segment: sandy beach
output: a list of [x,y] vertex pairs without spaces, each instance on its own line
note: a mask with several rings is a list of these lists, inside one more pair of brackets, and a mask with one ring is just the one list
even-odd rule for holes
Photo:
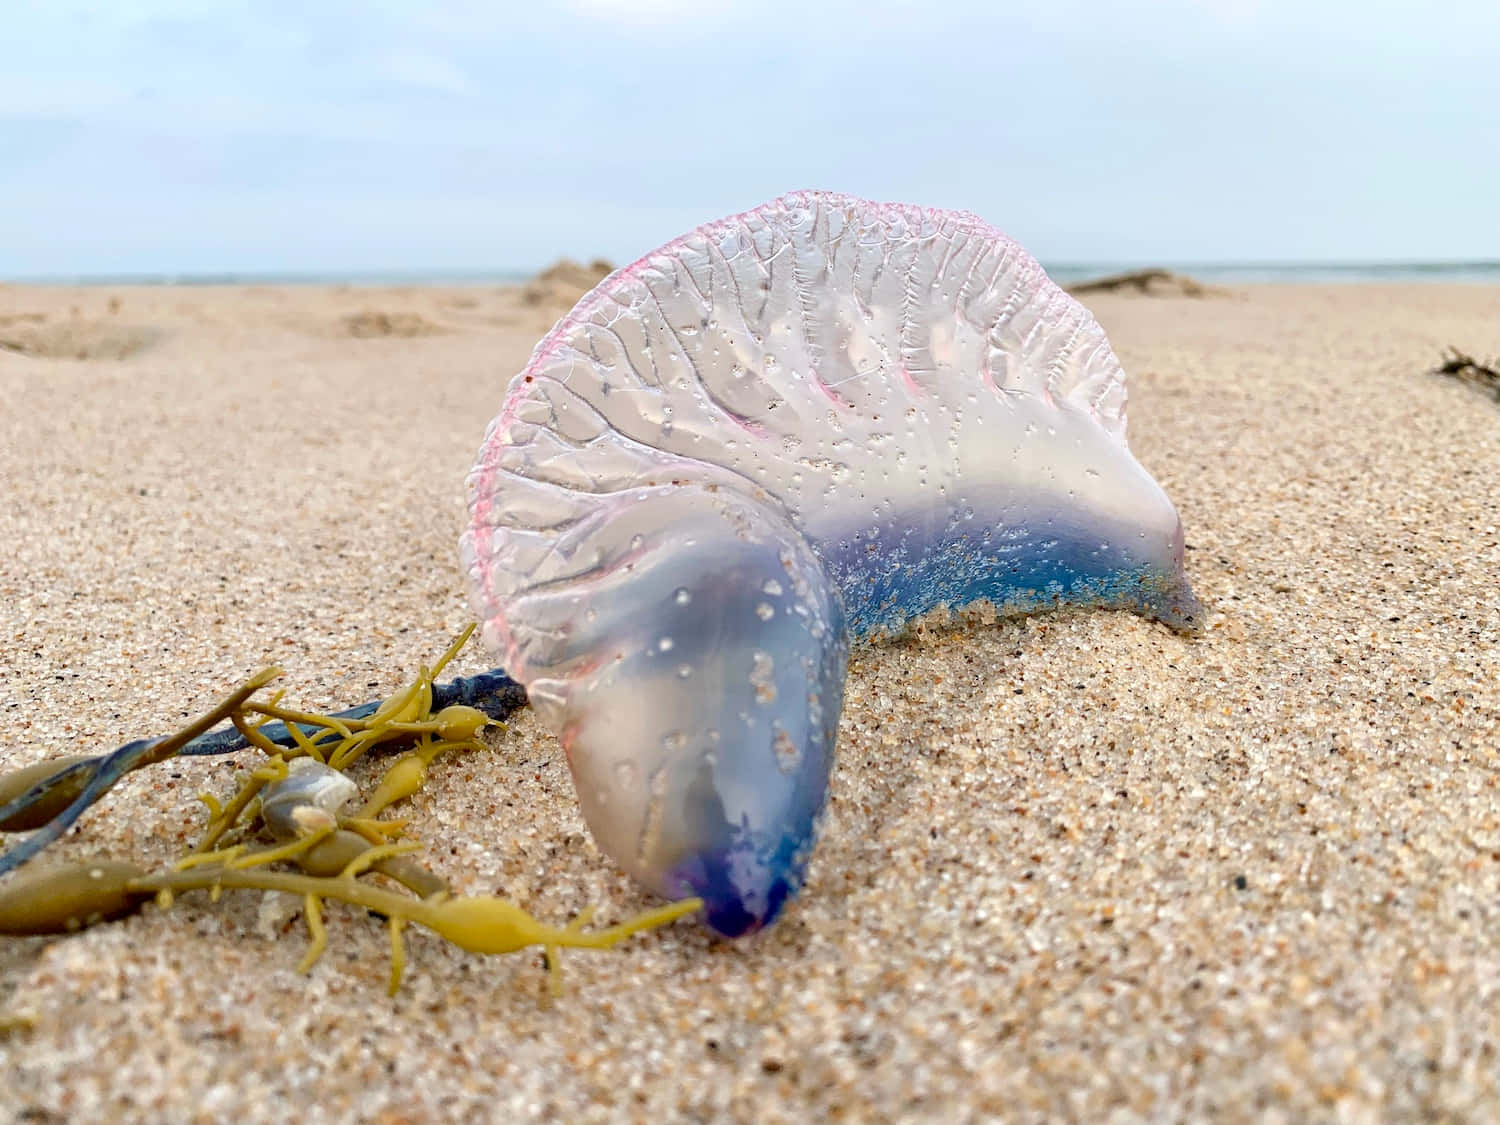
[[[387,998],[387,930],[363,912],[329,904],[330,951],[307,977],[294,971],[307,943],[298,901],[257,893],[199,895],[70,937],[0,939],[0,1012],[35,1021],[0,1038],[0,1119],[19,1122],[660,1121],[1496,1121],[1500,1107],[1500,402],[1429,371],[1449,344],[1486,357],[1500,351],[1500,288],[1444,285],[1239,287],[1226,297],[1090,296],[1130,375],[1130,446],[1176,501],[1187,529],[1189,575],[1210,616],[1198,640],[1120,613],[970,623],[855,652],[830,810],[807,888],[777,927],[743,944],[724,944],[683,922],[610,951],[565,953],[566,995],[552,1002],[540,952],[482,959],[413,929],[404,988]],[[565,304],[513,288],[0,288],[0,767],[105,748],[181,725],[262,665],[281,665],[289,700],[329,710],[390,693],[470,620],[456,561],[466,471],[506,383]],[[525,714],[481,753],[441,761],[408,812],[429,862],[460,891],[504,894],[558,925],[592,904],[610,921],[652,905],[590,842],[556,741]],[[232,789],[232,760],[168,764],[130,777],[42,862],[104,855],[164,865],[189,846],[204,817],[194,795]],[[461,656],[459,672],[489,666],[477,645]]]

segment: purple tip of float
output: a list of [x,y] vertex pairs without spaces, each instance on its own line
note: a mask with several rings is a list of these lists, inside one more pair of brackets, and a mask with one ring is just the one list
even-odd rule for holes
[[700,897],[704,903],[703,920],[719,936],[730,939],[746,937],[768,926],[778,918],[787,902],[796,894],[803,881],[802,861],[781,857],[770,863],[735,864],[731,855],[711,853],[695,857],[680,866],[668,879],[679,894]]

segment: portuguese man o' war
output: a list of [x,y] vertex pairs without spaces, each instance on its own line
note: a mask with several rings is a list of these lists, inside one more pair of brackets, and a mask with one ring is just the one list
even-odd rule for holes
[[1173,504],[1126,448],[1124,374],[1100,327],[1024,250],[974,215],[801,192],[697,229],[606,278],[541,341],[489,429],[469,481],[471,518],[461,548],[484,638],[564,745],[586,819],[599,845],[641,883],[668,897],[701,896],[711,928],[732,937],[766,926],[799,888],[826,798],[851,640],[897,630],[924,613],[987,601],[1006,614],[1066,606],[1127,608],[1187,632],[1202,616],[1183,571],[1183,531]]

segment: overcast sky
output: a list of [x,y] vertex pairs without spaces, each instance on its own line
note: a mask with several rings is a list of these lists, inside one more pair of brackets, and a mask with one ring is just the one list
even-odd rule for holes
[[1500,3],[1495,0],[1159,0],[912,0],[526,0],[97,0],[6,0],[0,88],[0,277],[135,272],[527,269],[567,254],[627,261],[695,225],[804,186],[975,210],[1049,262],[1462,259],[1500,258]]

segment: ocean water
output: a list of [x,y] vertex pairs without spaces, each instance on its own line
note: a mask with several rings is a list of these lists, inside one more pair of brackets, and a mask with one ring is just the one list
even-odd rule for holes
[[1068,284],[1137,269],[1161,267],[1204,283],[1224,285],[1277,283],[1292,284],[1404,283],[1423,282],[1500,284],[1500,260],[1482,261],[1467,262],[1285,263],[1251,262],[1203,263],[1042,263],[1050,277],[1060,284]]
[[510,269],[484,270],[440,270],[394,269],[381,271],[332,271],[290,272],[259,271],[120,273],[10,277],[0,276],[0,280],[26,284],[71,286],[100,285],[156,285],[213,286],[286,285],[332,286],[337,285],[366,286],[481,286],[522,284],[540,270]]
[[[1043,262],[1048,274],[1061,285],[1139,269],[1161,267],[1209,284],[1300,284],[1405,283],[1418,282],[1500,284],[1500,259],[1464,262],[1284,263],[1252,262],[1193,263],[1151,262]],[[396,286],[407,285],[478,286],[519,284],[538,271],[522,269],[442,270],[336,271],[293,273],[259,272],[113,274],[8,278],[0,277],[0,281],[55,285],[311,285]]]

